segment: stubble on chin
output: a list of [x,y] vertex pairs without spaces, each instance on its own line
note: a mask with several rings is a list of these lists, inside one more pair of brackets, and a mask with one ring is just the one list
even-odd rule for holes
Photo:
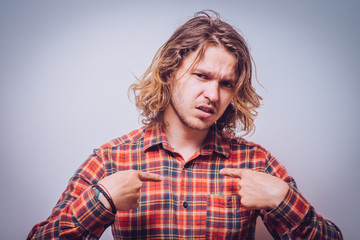
[[170,105],[171,105],[175,113],[183,125],[189,128],[194,130],[203,131],[208,130],[211,126],[212,124],[208,125],[210,124],[205,123],[204,119],[200,118],[196,119],[190,119],[190,117],[185,111],[181,111],[181,108],[180,111],[174,106],[173,101],[170,101]]

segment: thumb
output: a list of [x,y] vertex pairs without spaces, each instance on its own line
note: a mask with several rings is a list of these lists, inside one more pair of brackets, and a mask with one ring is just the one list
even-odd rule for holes
[[242,173],[242,169],[226,168],[224,168],[220,170],[220,174],[224,175],[222,176],[227,176],[232,177],[241,178]]
[[143,182],[147,182],[149,181],[154,182],[158,182],[163,180],[162,176],[161,176],[157,174],[146,172],[140,172],[139,170],[139,175],[138,173],[139,179]]

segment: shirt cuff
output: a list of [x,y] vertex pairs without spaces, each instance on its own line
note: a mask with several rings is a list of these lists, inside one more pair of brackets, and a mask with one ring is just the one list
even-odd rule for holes
[[87,189],[72,203],[71,210],[73,215],[82,227],[89,232],[98,237],[100,237],[107,227],[113,223],[115,215],[104,207],[96,196],[92,186]]
[[280,236],[284,235],[290,232],[299,225],[299,224],[304,218],[307,213],[311,207],[309,202],[305,199],[297,189],[289,186],[289,190],[283,201],[275,208],[269,212],[265,213],[265,220],[267,223],[269,228],[276,231]]

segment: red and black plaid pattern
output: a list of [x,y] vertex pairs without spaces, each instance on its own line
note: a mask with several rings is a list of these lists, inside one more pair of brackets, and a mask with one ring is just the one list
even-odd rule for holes
[[[56,239],[60,238],[73,239],[77,238],[97,239],[110,224],[115,239],[254,239],[256,219],[260,214],[274,238],[283,239],[292,239],[296,237],[307,239],[341,238],[341,233],[335,225],[316,214],[314,210],[298,191],[294,181],[270,153],[260,146],[236,137],[230,138],[224,137],[213,129],[209,133],[203,146],[193,157],[186,161],[170,146],[162,129],[157,127],[144,127],[108,143],[99,148],[87,159],[70,180],[69,184],[48,219],[36,225],[30,233],[28,239]],[[222,176],[219,171],[224,168],[247,168],[274,175],[289,183],[290,189],[284,201],[276,208],[270,211],[248,210],[242,206],[236,179]],[[141,190],[140,205],[137,209],[125,212],[118,212],[114,215],[100,204],[91,186],[103,178],[116,172],[130,169],[155,173],[163,176],[163,182],[146,182]]]

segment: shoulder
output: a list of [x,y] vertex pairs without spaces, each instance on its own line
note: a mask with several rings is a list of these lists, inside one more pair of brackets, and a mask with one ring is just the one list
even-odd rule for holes
[[262,146],[258,144],[251,141],[249,141],[243,138],[243,137],[234,136],[229,138],[229,142],[232,156],[236,158],[238,157],[248,159],[258,159],[263,161],[267,161],[273,157],[269,151]]
[[229,142],[232,148],[232,149],[243,148],[250,149],[252,150],[264,152],[268,152],[265,148],[258,144],[251,141],[249,141],[242,137],[234,136],[229,138]]
[[120,137],[114,139],[102,145],[102,146],[95,150],[96,151],[103,151],[107,149],[113,148],[119,146],[129,144],[136,142],[143,141],[146,129],[146,127],[145,126],[138,129],[132,131]]
[[241,137],[230,137],[229,140],[231,152],[230,157],[231,161],[233,161],[233,165],[242,168],[247,168],[262,172],[271,173],[273,172],[272,168],[279,165],[275,157],[266,149],[262,146],[256,143],[247,140]]

